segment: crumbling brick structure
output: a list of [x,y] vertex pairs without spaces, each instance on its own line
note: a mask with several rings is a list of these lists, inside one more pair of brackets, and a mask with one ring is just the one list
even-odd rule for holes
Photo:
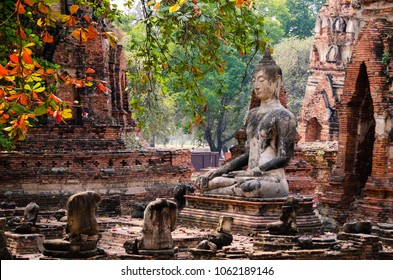
[[336,168],[331,179],[331,187],[337,190],[336,195],[337,201],[331,197],[323,198],[322,202],[329,204],[336,203],[346,209],[355,196],[360,195],[364,198],[356,214],[360,217],[368,217],[375,221],[392,222],[393,204],[393,182],[392,125],[391,121],[393,106],[393,100],[389,97],[392,93],[391,81],[393,62],[385,58],[393,56],[393,23],[386,19],[377,18],[369,21],[362,29],[354,48],[352,62],[348,65],[346,81],[339,111],[340,137]]
[[[316,34],[312,51],[311,73],[299,126],[299,132],[303,138],[300,147],[306,152],[306,157],[314,166],[314,173],[323,178],[316,182],[319,194],[320,212],[326,219],[333,218],[328,222],[341,223],[351,219],[369,219],[374,222],[392,222],[393,205],[392,136],[392,85],[392,63],[391,58],[393,54],[393,1],[339,1],[330,1],[321,9],[316,26]],[[328,52],[332,50],[332,46],[326,54],[326,61],[322,62],[316,58],[321,57],[318,44],[325,44],[318,32],[324,33],[325,27],[333,31],[327,38],[334,38],[334,42],[339,42],[336,54],[331,57]],[[333,141],[338,141],[337,151],[320,149],[317,141]],[[323,17],[329,8],[333,17],[323,23]],[[314,79],[320,79],[318,85],[311,90],[310,82]],[[333,104],[334,115],[332,110],[324,110],[325,104]],[[334,30],[339,26],[344,27],[334,36]],[[336,58],[336,63],[332,64],[330,58]],[[311,145],[315,147],[314,151],[310,150]],[[322,169],[325,176],[320,176]],[[330,167],[329,170],[320,166]]]
[[354,41],[359,32],[359,22],[356,16],[355,10],[351,5],[350,1],[342,0],[329,0],[320,10],[317,17],[315,29],[315,34],[310,54],[310,75],[308,79],[302,111],[299,120],[299,125],[298,132],[301,136],[300,143],[306,142],[323,141],[338,141],[338,120],[337,103],[340,99],[342,94],[345,76],[345,68],[351,56]]

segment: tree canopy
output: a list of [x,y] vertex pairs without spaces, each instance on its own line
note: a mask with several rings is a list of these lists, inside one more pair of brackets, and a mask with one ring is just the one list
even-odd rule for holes
[[312,37],[302,39],[293,37],[283,40],[274,47],[274,56],[277,62],[281,66],[283,73],[283,85],[288,94],[287,99],[287,104],[289,108],[295,115],[299,116],[302,107],[308,75],[310,51]]

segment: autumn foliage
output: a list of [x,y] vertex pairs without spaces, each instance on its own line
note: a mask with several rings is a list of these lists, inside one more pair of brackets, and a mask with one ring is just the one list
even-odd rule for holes
[[0,149],[9,148],[14,141],[23,140],[29,127],[33,126],[39,116],[46,115],[53,118],[56,123],[61,123],[72,117],[71,107],[75,104],[62,101],[57,95],[56,84],[67,84],[76,88],[87,87],[95,87],[97,91],[104,92],[110,91],[103,82],[94,78],[94,69],[88,68],[81,77],[65,72],[58,66],[48,61],[42,51],[45,46],[54,43],[54,34],[59,30],[63,31],[62,37],[70,36],[82,44],[101,35],[107,38],[113,47],[117,42],[112,32],[100,32],[96,30],[97,23],[90,19],[95,6],[72,5],[69,10],[69,14],[64,14],[51,9],[50,1],[32,0],[7,0],[0,4],[0,39],[3,44],[0,48]]

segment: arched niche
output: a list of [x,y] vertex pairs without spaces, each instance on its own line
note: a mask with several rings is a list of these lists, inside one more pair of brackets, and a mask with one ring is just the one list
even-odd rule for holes
[[346,31],[348,33],[356,33],[356,31],[358,27],[358,21],[355,19],[349,19],[347,24]]
[[344,19],[345,18],[340,17],[336,17],[333,22],[332,27],[332,28],[334,32],[338,32],[343,33],[341,32],[346,32],[346,23]]
[[316,20],[315,29],[315,34],[317,35],[321,35],[322,31],[321,25],[322,27],[322,21],[320,17],[318,16]]
[[339,47],[336,45],[331,45],[328,50],[326,56],[326,61],[332,63],[334,63],[340,60],[340,56]]
[[313,142],[317,141],[321,139],[321,135],[322,127],[318,121],[317,118],[313,117],[307,123],[306,128],[306,132],[305,141],[308,142]]
[[322,21],[321,28],[324,29],[326,28],[330,30],[331,26],[331,22],[329,18],[325,17],[321,18]]
[[347,172],[352,173],[353,182],[356,186],[359,192],[364,186],[369,176],[371,175],[376,123],[374,117],[374,109],[373,102],[370,91],[370,85],[366,66],[363,62],[360,66],[359,73],[356,82],[354,95],[351,100],[347,105],[348,119],[348,132],[349,140],[347,144],[345,156],[346,161],[345,164]]

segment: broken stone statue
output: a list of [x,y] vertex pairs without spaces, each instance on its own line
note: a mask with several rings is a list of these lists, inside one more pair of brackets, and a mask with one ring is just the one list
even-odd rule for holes
[[265,54],[255,68],[253,75],[253,85],[255,94],[260,101],[260,106],[249,111],[246,118],[246,128],[247,140],[245,153],[217,169],[212,170],[198,177],[195,183],[200,192],[208,194],[219,194],[257,198],[273,198],[286,197],[288,193],[288,185],[285,175],[284,168],[293,156],[296,131],[296,121],[294,115],[280,104],[279,97],[282,80],[282,70],[271,57],[269,50],[266,50]]
[[[217,228],[215,233],[209,235],[207,241],[205,240],[200,243],[197,247],[197,249],[213,250],[222,249],[223,246],[227,246],[231,244],[233,240],[233,237],[231,233],[231,227],[234,219],[233,217],[225,216],[221,216],[219,220],[219,224]],[[215,245],[211,245],[210,243],[214,244]]]
[[279,221],[267,224],[267,229],[271,235],[296,235],[298,231],[296,222],[296,218],[298,210],[298,206],[299,202],[295,197],[289,196],[282,207],[282,213]]
[[154,255],[175,255],[174,245],[171,232],[175,230],[177,218],[177,207],[176,203],[167,200],[163,198],[157,198],[156,200],[149,203],[146,208],[144,214],[142,237],[133,241],[126,241],[124,245],[126,252],[131,254]]
[[7,246],[7,239],[5,235],[6,227],[6,218],[0,218],[0,260],[11,260],[13,259],[12,255],[8,249]]
[[76,193],[70,197],[67,203],[67,221],[66,230],[67,236],[62,240],[48,240],[44,241],[44,255],[48,256],[64,258],[86,258],[94,256],[97,254],[98,231],[99,230],[96,218],[96,211],[97,205],[101,199],[98,193],[90,191]]
[[25,207],[24,214],[24,218],[22,223],[15,228],[15,233],[24,234],[28,234],[40,232],[36,224],[38,217],[39,211],[39,207],[35,202],[31,202]]

